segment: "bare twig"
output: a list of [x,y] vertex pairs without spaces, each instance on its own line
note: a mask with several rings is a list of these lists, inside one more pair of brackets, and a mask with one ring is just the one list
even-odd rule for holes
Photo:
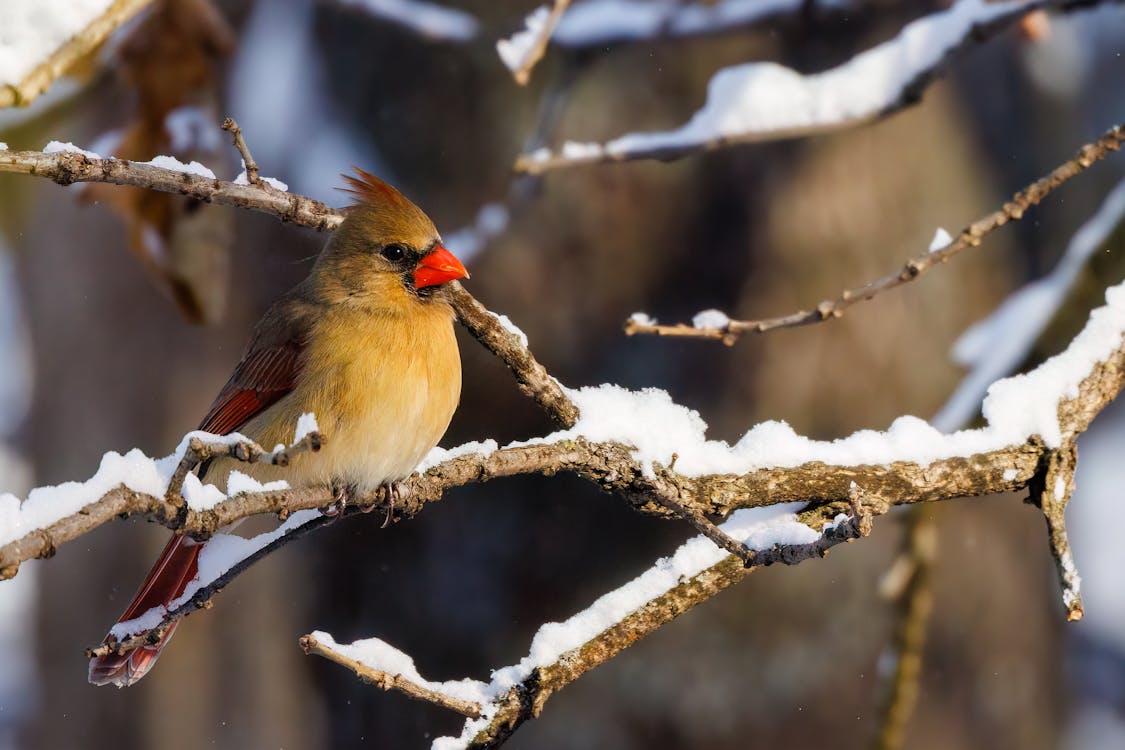
[[260,180],[258,165],[251,155],[241,130],[233,118],[227,117],[222,124],[222,129],[226,130],[232,134],[233,144],[240,153],[244,166],[248,183],[254,186],[261,187],[266,184]]
[[414,699],[424,701],[455,712],[472,719],[479,718],[482,707],[477,703],[460,699],[417,684],[405,678],[400,674],[392,674],[372,668],[320,643],[311,633],[299,638],[299,645],[306,654],[318,655],[336,663],[352,671],[363,681],[386,691],[396,690]]
[[1110,154],[1119,151],[1125,139],[1125,126],[1119,125],[1110,129],[1098,139],[1083,146],[1073,158],[1058,166],[1047,175],[1018,192],[999,209],[969,225],[950,243],[942,248],[916,256],[906,262],[900,270],[858,287],[845,290],[837,298],[824,300],[811,310],[803,310],[783,316],[754,320],[731,320],[722,328],[697,328],[688,324],[662,325],[631,318],[623,325],[627,335],[648,334],[709,339],[731,345],[745,333],[763,333],[778,329],[814,324],[841,317],[846,310],[857,303],[870,300],[881,293],[914,281],[929,270],[948,261],[965,250],[979,246],[986,235],[1010,222],[1021,219],[1026,211],[1040,202],[1056,189]]
[[165,497],[171,502],[182,501],[182,485],[188,474],[198,466],[206,461],[220,457],[227,457],[246,463],[260,463],[284,467],[289,465],[292,458],[304,452],[318,452],[326,440],[320,432],[313,431],[306,434],[298,441],[283,449],[271,452],[266,450],[256,443],[247,439],[235,441],[206,441],[194,436],[189,439],[186,450],[170,480]]

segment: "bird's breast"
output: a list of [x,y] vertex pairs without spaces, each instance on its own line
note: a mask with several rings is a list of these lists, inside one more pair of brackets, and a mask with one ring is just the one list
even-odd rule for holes
[[[443,436],[459,401],[461,382],[460,360],[449,307],[434,305],[417,316],[381,316],[352,311],[329,313],[315,326],[297,388],[265,413],[261,430],[248,425],[247,435],[269,445],[289,442],[297,417],[311,411],[327,441],[318,453],[301,455],[284,471],[262,466],[250,472],[260,479],[285,478],[294,486],[342,482],[356,485],[361,492],[368,492],[385,483],[406,477]],[[257,436],[254,432],[273,432],[274,427],[284,433]]]

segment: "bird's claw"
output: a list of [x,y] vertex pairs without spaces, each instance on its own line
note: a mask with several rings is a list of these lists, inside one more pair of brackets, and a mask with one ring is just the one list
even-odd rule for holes
[[346,508],[353,500],[357,494],[356,486],[349,484],[341,484],[339,485],[333,485],[333,493],[334,503],[326,508],[322,509],[322,513],[326,516],[332,518],[337,518],[342,517]]
[[402,486],[400,482],[388,482],[382,486],[385,503],[386,514],[381,528],[385,528],[391,524],[396,506],[401,498],[402,492]]

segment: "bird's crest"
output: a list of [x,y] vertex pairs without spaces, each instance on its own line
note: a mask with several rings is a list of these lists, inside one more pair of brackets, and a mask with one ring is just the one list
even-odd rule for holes
[[356,175],[342,175],[349,187],[341,189],[355,197],[353,205],[377,207],[407,207],[414,208],[413,204],[395,188],[374,175],[358,167],[353,167]]

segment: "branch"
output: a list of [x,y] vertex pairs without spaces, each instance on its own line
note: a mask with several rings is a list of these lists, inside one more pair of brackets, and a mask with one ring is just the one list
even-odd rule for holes
[[[63,186],[78,182],[104,182],[188,195],[205,202],[259,211],[298,225],[322,231],[335,229],[343,219],[343,213],[309,197],[275,190],[264,190],[255,185],[243,185],[114,158],[98,158],[75,152],[48,153],[29,151],[0,151],[0,171],[18,172],[48,178]],[[557,381],[550,377],[517,336],[506,328],[458,283],[449,284],[448,298],[463,325],[488,349],[503,360],[516,376],[522,391],[534,399],[560,424],[568,427],[577,417],[577,410]]]
[[240,154],[243,162],[248,184],[259,187],[263,184],[260,179],[258,165],[251,155],[240,128],[232,118],[226,117],[221,127],[232,134],[233,144]]
[[923,91],[964,51],[992,37],[1030,11],[1042,8],[1065,10],[1096,4],[1098,0],[1037,0],[989,2],[967,0],[906,25],[897,37],[877,46],[828,71],[807,76],[773,63],[749,63],[720,70],[711,79],[706,103],[683,127],[671,131],[630,133],[605,143],[566,142],[558,151],[543,149],[521,155],[514,164],[516,171],[534,173],[580,165],[616,163],[650,159],[667,161],[741,144],[816,135],[868,124],[920,102]]
[[[633,445],[612,441],[594,442],[582,436],[624,428],[600,420],[613,419],[596,401],[608,393],[623,399],[629,392],[601,389],[574,392],[587,407],[577,426],[534,442],[497,449],[481,443],[448,452],[436,451],[435,464],[403,481],[388,519],[395,522],[411,518],[454,486],[521,474],[570,472],[628,500],[639,512],[666,518],[670,513],[660,498],[672,498],[695,513],[725,518],[738,508],[756,508],[790,502],[812,503],[830,518],[853,503],[853,484],[895,505],[1012,491],[1044,484],[1048,457],[1085,430],[1092,418],[1117,395],[1125,381],[1125,287],[1125,283],[1106,293],[1112,304],[1093,312],[1089,323],[1065,352],[1017,379],[996,382],[984,411],[993,417],[989,426],[944,436],[925,426],[900,426],[887,433],[866,432],[826,444],[771,430],[752,432],[734,447],[706,441],[695,446],[685,437],[679,461],[662,463],[638,457],[652,454],[647,425],[634,423],[635,432],[621,436]],[[0,547],[0,570],[10,578],[22,560],[51,555],[58,545],[116,518],[137,514],[202,539],[236,520],[253,515],[289,513],[326,506],[334,501],[331,488],[320,487],[248,493],[229,498],[205,510],[185,509],[163,496],[120,486],[69,515]],[[691,473],[700,455],[714,462],[719,449],[728,453],[721,463],[742,461],[748,468],[768,462],[771,448],[798,464],[746,469],[745,473]],[[650,402],[649,409],[660,422],[674,426],[681,407]],[[348,505],[346,515],[387,506],[378,492]],[[99,473],[88,484],[94,488],[115,484],[113,476]],[[870,461],[840,462],[839,456],[863,456]],[[1037,425],[1029,416],[1039,415],[1050,421]],[[37,497],[33,494],[25,505],[43,505]],[[1020,429],[1033,431],[1015,438]]]
[[[818,513],[805,513],[788,522],[779,516],[765,521],[745,523],[740,531],[733,529],[735,518],[724,527],[756,550],[756,561],[746,566],[738,556],[716,553],[707,559],[699,548],[703,540],[688,541],[675,555],[662,561],[637,579],[597,600],[592,606],[563,623],[545,626],[536,637],[546,634],[555,642],[563,637],[559,632],[580,631],[590,620],[625,605],[640,586],[649,591],[662,580],[670,585],[662,592],[652,596],[623,617],[566,650],[558,649],[550,656],[492,672],[507,682],[513,673],[521,675],[515,685],[498,694],[491,704],[482,707],[483,720],[467,722],[460,739],[468,748],[490,748],[499,746],[524,722],[539,715],[548,699],[557,691],[641,639],[760,568],[778,563],[792,565],[808,559],[825,557],[830,547],[870,534],[872,517],[886,511],[889,505],[862,492],[853,484],[849,490],[850,513],[825,524]],[[810,541],[777,543],[773,540],[794,534],[794,527],[804,528],[813,537]],[[808,527],[814,524],[823,528],[818,534]],[[698,563],[700,556],[711,561]],[[540,650],[533,644],[532,653]]]
[[[56,79],[64,75],[103,44],[110,34],[147,6],[153,0],[115,0],[101,14],[57,48],[40,50],[44,58],[19,81],[0,81],[0,108],[28,105],[47,90]],[[44,8],[41,12],[52,13],[85,13],[83,9]],[[58,40],[52,38],[39,40],[44,43],[53,43]],[[31,28],[22,31],[37,31]]]
[[396,690],[414,699],[428,702],[458,713],[471,719],[477,719],[481,713],[480,703],[460,699],[440,691],[429,688],[405,677],[400,673],[391,673],[370,667],[342,652],[347,647],[340,647],[332,641],[330,646],[320,642],[317,637],[325,638],[328,634],[316,633],[302,636],[298,642],[304,653],[323,657],[353,671],[360,679],[385,691]]
[[507,39],[502,39],[496,43],[497,51],[501,59],[511,72],[517,84],[524,86],[529,82],[532,69],[544,56],[552,35],[562,16],[570,4],[571,0],[553,0],[552,8],[541,6],[525,19],[525,28]]
[[979,246],[984,237],[1007,223],[1021,219],[1029,208],[1036,205],[1056,189],[1110,154],[1119,151],[1125,139],[1125,126],[1119,125],[1110,129],[1098,139],[1083,146],[1073,158],[1058,166],[1047,175],[1018,192],[999,209],[969,225],[950,243],[941,248],[916,256],[905,263],[901,270],[858,287],[844,290],[837,298],[824,300],[811,310],[803,310],[782,316],[757,320],[726,320],[725,324],[717,326],[707,322],[702,313],[698,316],[704,325],[661,325],[641,314],[636,314],[625,323],[624,329],[627,335],[647,334],[708,339],[732,345],[745,333],[765,333],[776,329],[810,325],[841,317],[847,309],[858,303],[870,300],[884,292],[912,282],[933,268],[945,263],[965,250]]

